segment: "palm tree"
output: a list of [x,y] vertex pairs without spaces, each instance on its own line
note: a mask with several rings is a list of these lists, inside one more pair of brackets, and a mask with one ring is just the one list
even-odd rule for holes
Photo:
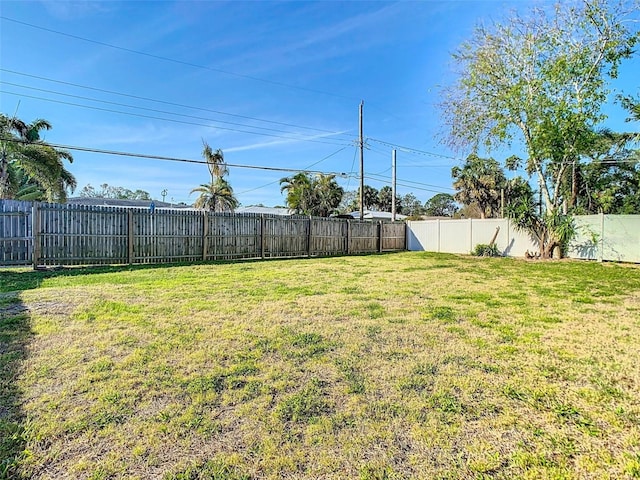
[[498,162],[492,158],[488,159],[479,158],[476,154],[470,154],[462,167],[453,167],[451,174],[454,180],[453,187],[458,191],[454,196],[456,201],[465,205],[471,205],[476,204],[479,208],[481,218],[490,218],[497,215],[500,210],[501,189],[505,186],[506,178]]
[[196,192],[200,194],[194,203],[194,207],[216,212],[232,211],[240,205],[234,194],[231,186],[228,181],[220,176],[208,184],[203,184],[193,189],[191,193]]
[[280,179],[281,192],[287,191],[286,202],[287,206],[298,214],[310,215],[310,209],[312,205],[312,194],[313,188],[311,178],[304,172],[300,172],[292,176]]
[[334,212],[340,203],[344,194],[343,188],[339,186],[335,180],[335,174],[318,174],[316,178],[312,183],[313,199],[313,203],[311,208],[310,215],[327,217]]
[[214,152],[207,142],[203,140],[203,144],[202,157],[206,160],[209,171],[211,175],[211,182],[214,183],[216,177],[220,178],[225,176],[229,173],[227,167],[224,161],[224,157],[221,149],[216,149]]
[[[51,129],[51,124],[46,120],[38,119],[28,125],[19,119],[0,115],[0,198],[15,198],[16,193],[26,184],[31,184],[31,187],[38,186],[37,190],[41,190],[43,194],[41,200],[65,202],[68,190],[73,190],[76,186],[76,181],[74,177],[64,166],[63,160],[72,162],[73,158],[69,152],[52,147],[41,140],[40,131]],[[21,179],[17,184],[17,179]]]

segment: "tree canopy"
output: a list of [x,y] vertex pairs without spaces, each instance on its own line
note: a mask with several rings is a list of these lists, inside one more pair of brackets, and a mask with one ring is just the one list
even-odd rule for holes
[[492,148],[518,140],[523,143],[528,157],[525,166],[528,173],[537,177],[547,210],[556,209],[562,202],[561,182],[572,162],[591,148],[594,129],[604,118],[601,109],[609,92],[607,81],[617,76],[620,61],[632,55],[638,36],[625,21],[634,10],[625,2],[613,3],[602,0],[588,0],[581,4],[558,4],[552,13],[535,7],[527,18],[514,14],[504,23],[477,27],[471,39],[463,44],[453,56],[460,73],[458,79],[445,93],[442,110],[448,133],[447,139],[450,145],[460,148]]
[[[576,169],[579,161],[593,150],[597,137],[597,127],[604,119],[602,108],[610,92],[609,81],[617,77],[620,63],[631,56],[639,39],[636,24],[627,20],[638,15],[638,2],[595,0],[585,0],[580,3],[558,3],[553,9],[533,8],[527,16],[513,14],[503,22],[476,28],[471,39],[463,43],[453,56],[459,74],[454,84],[446,89],[441,107],[449,145],[459,149],[493,149],[517,141],[525,147],[526,159],[519,165],[512,162],[511,167],[524,167],[529,175],[536,178],[545,208],[535,221],[520,222],[523,227],[545,241],[540,245],[542,256],[549,256],[552,248],[567,236],[553,230],[565,221],[558,216],[559,208],[568,202],[576,189],[567,188],[567,180]],[[526,208],[535,208],[530,201]],[[534,209],[526,215],[537,214]],[[541,229],[533,233],[531,228]]]
[[200,193],[194,204],[194,207],[216,212],[233,211],[240,205],[234,194],[231,186],[225,178],[221,177],[216,177],[212,182],[200,185],[192,190],[191,193]]
[[286,192],[286,203],[289,208],[299,214],[315,216],[326,217],[336,212],[337,208],[343,198],[344,190],[338,184],[335,179],[335,175],[317,174],[314,178],[305,172],[300,172],[292,176],[285,177],[280,180],[281,192]]
[[94,198],[117,199],[142,200],[152,200],[151,195],[146,191],[137,188],[135,191],[122,187],[111,186],[105,183],[100,186],[99,190],[95,188],[90,184],[88,184],[81,189],[78,193],[79,197]]
[[43,119],[37,119],[30,123],[26,123],[20,119],[0,114],[0,198],[8,198],[30,200],[43,200],[53,202],[65,202],[68,191],[72,191],[76,186],[75,177],[65,168],[64,161],[73,162],[73,157],[69,152],[52,147],[41,139],[41,132],[52,128],[51,124]]
[[425,202],[424,209],[425,207],[425,214],[431,216],[453,217],[458,210],[454,196],[447,193],[438,193]]
[[506,185],[506,178],[500,164],[492,158],[481,158],[475,154],[470,154],[462,167],[453,167],[451,175],[454,181],[453,186],[457,191],[454,196],[455,200],[465,205],[476,205],[481,218],[489,218],[499,216],[503,191]]

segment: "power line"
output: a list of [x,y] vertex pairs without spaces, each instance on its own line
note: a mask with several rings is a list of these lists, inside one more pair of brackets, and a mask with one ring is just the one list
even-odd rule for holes
[[[312,167],[333,156],[337,154],[343,150],[348,147],[344,147],[318,161],[311,164],[303,170],[300,171],[306,172]],[[251,192],[255,191],[280,182],[280,178],[279,180],[273,181],[258,187],[243,191],[238,193],[238,195],[242,195]]]
[[148,101],[167,105],[196,110],[250,120],[302,129],[335,134],[337,135],[342,133],[319,128],[306,126],[271,120],[263,119],[255,117],[237,114],[211,109],[172,102],[146,97],[99,88],[58,80],[36,75],[16,71],[3,68],[0,68],[1,71],[13,74],[65,85],[99,92],[131,98],[139,100]]
[[[414,190],[426,191],[436,193],[446,193],[441,190],[437,190],[423,187],[419,187],[411,185],[408,185],[404,183],[399,180],[397,180],[396,185],[406,187],[411,189]],[[381,179],[373,178],[373,177],[369,175],[365,175],[365,178],[381,183],[386,183],[386,181]]]
[[410,153],[415,153],[415,154],[444,158],[459,161],[461,159],[454,157],[425,151],[392,143],[377,139],[369,137],[368,140],[404,151]]
[[1,19],[28,27],[87,42],[118,50],[172,63],[215,72],[259,82],[281,87],[345,99],[353,101],[354,98],[338,94],[284,83],[266,79],[224,70],[207,66],[140,51],[76,35],[63,32],[21,21],[0,15]]
[[[11,92],[4,90],[3,93],[16,96],[30,98],[55,103],[78,107],[88,109],[144,118],[182,124],[206,127],[235,132],[248,134],[265,136],[279,138],[296,141],[302,141],[332,145],[342,146],[346,144],[343,143],[322,141],[316,139],[325,137],[328,135],[317,135],[313,137],[289,137],[280,135],[251,131],[237,129],[207,124],[198,123],[181,120],[165,118],[142,114],[98,107],[69,102],[30,95]],[[250,126],[248,128],[255,128]]]
[[[208,164],[203,160],[196,160],[177,157],[171,157],[148,154],[99,149],[90,147],[57,144],[48,142],[44,145],[54,148],[59,149],[111,155],[138,158],[196,164]],[[271,171],[300,172],[313,173],[327,175],[332,175],[344,177],[346,174],[342,172],[326,172],[314,170],[278,167],[273,167],[242,164],[236,164],[225,162],[221,164],[228,167],[254,169]],[[6,139],[2,141],[9,141],[15,143],[28,144],[32,143],[25,140],[15,139]]]
[[[145,107],[122,103],[104,100],[88,97],[49,90],[0,80],[0,83],[3,84],[51,94],[57,95],[100,103],[130,108],[157,113],[165,114],[194,119],[220,123],[231,125],[251,128],[288,134],[295,135],[301,135],[300,133],[278,129],[271,128],[233,122],[191,115],[177,113],[169,111],[149,108]],[[340,135],[342,133],[336,132],[329,132]]]
[[351,168],[348,176],[347,189],[348,190],[350,183],[350,181],[353,175],[356,157],[356,156],[358,152],[358,148],[356,147],[354,150],[354,154]]
[[[435,185],[421,182],[417,182],[410,180],[402,179],[398,179],[398,181],[399,181],[410,184],[414,184],[414,185],[430,187],[443,189],[454,190],[456,190],[450,187],[444,187],[440,185]],[[387,180],[386,178],[378,174],[369,174],[369,176],[374,177],[379,177],[382,181],[382,179]]]

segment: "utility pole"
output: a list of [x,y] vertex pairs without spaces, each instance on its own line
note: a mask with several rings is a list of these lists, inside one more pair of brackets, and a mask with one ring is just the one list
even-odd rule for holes
[[360,186],[359,190],[360,196],[359,202],[360,206],[360,220],[363,220],[364,216],[364,151],[363,128],[363,109],[364,101],[361,102],[359,109],[359,136],[360,158]]
[[396,151],[394,148],[392,151],[392,203],[391,205],[392,221],[396,221]]

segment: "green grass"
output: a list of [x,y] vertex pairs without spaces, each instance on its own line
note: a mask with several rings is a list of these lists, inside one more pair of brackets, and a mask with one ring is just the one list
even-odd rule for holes
[[640,478],[640,266],[567,261],[529,262],[505,258],[483,258],[408,252],[399,254],[316,259],[188,265],[65,269],[57,271],[0,270],[0,478],[275,479],[425,479],[518,478],[525,479]]

